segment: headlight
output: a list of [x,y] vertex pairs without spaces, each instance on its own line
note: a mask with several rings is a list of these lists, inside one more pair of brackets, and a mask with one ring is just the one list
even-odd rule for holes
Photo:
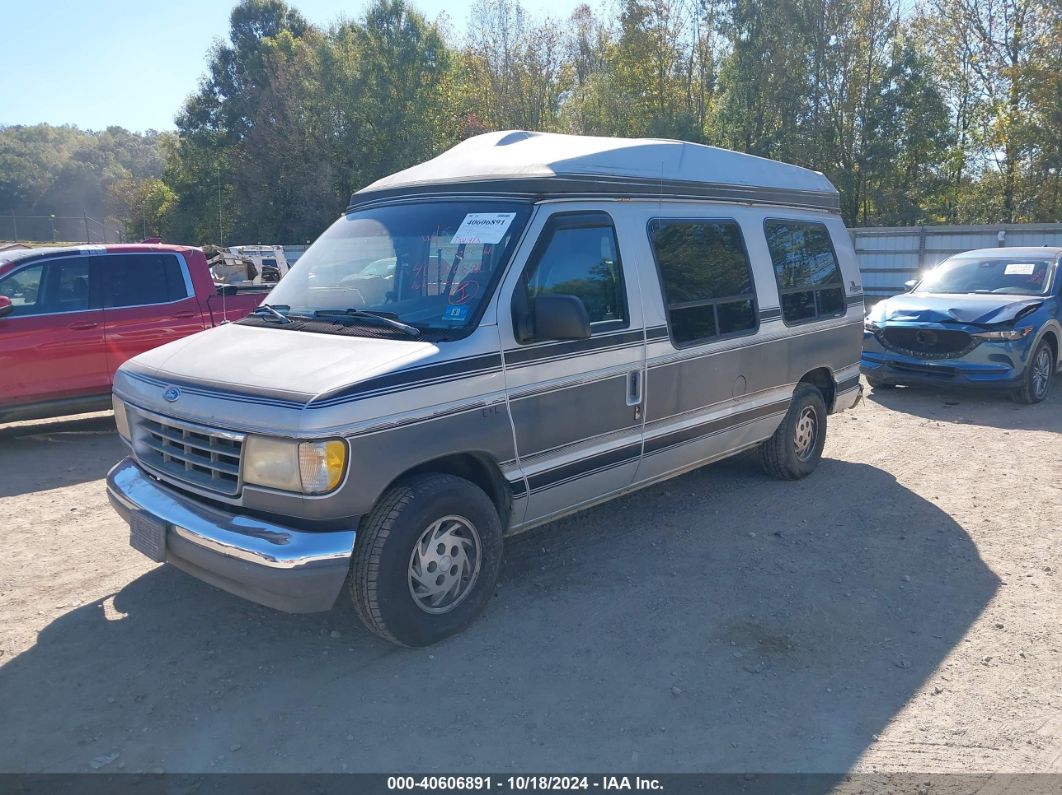
[[877,332],[881,327],[878,323],[868,318],[864,318],[864,327],[865,331],[873,333]]
[[320,494],[334,490],[339,484],[345,472],[347,445],[341,440],[330,440],[306,442],[254,435],[246,437],[244,444],[244,482],[292,492]]
[[131,438],[131,433],[125,405],[121,399],[112,394],[112,402],[117,430],[119,434],[126,442],[130,442]]
[[1033,327],[1024,327],[1022,328],[1009,330],[973,333],[971,336],[977,339],[988,341],[1013,341],[1022,339],[1032,333]]

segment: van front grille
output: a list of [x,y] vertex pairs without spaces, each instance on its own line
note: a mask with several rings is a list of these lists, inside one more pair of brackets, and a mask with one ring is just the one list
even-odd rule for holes
[[165,479],[171,479],[232,497],[239,493],[243,435],[209,428],[137,410],[131,417],[133,427],[134,447],[139,461]]

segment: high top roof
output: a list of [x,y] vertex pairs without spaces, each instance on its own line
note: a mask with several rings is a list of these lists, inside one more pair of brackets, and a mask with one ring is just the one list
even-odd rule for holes
[[694,198],[804,206],[833,210],[839,207],[836,189],[820,172],[719,148],[673,140],[594,137],[520,131],[488,133],[465,140],[435,158],[376,181],[351,196],[352,207],[396,196],[424,193],[524,195],[537,198],[562,195]]

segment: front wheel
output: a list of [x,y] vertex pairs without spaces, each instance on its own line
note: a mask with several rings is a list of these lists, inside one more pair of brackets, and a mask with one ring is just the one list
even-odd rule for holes
[[1027,363],[1023,377],[1022,384],[1013,394],[1015,400],[1020,403],[1033,404],[1042,401],[1047,395],[1050,389],[1055,368],[1055,355],[1048,341],[1041,341],[1034,351]]
[[357,613],[370,631],[396,644],[416,647],[430,645],[460,631],[480,614],[493,592],[501,564],[502,532],[499,516],[492,502],[482,490],[463,478],[442,474],[428,474],[409,477],[386,492],[358,532],[351,569],[350,590]]
[[819,390],[811,384],[799,383],[796,388],[786,416],[772,437],[761,444],[760,451],[761,464],[765,472],[780,479],[793,480],[802,478],[813,472],[820,460],[825,441],[827,424],[827,413],[825,403]]

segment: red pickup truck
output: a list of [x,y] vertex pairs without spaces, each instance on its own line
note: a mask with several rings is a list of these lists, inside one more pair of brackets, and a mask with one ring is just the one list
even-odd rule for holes
[[266,290],[236,291],[215,285],[204,252],[192,247],[144,244],[30,249],[0,253],[0,422],[60,415],[109,408],[113,373],[128,359],[144,351],[226,321],[244,318],[263,298]]

